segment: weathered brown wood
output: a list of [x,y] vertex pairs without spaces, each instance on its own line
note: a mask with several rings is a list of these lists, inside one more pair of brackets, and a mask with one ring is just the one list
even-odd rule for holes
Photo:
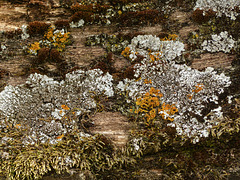
[[194,59],[192,64],[191,67],[197,69],[201,70],[207,67],[220,68],[230,68],[231,66],[231,64],[235,57],[234,55],[230,55],[220,52],[218,53],[208,53],[202,54],[201,53],[200,58],[196,58]]
[[128,132],[131,126],[130,125],[128,121],[127,117],[123,116],[121,113],[117,112],[98,112],[100,113],[96,113],[96,114],[92,119],[94,123],[94,126],[90,128],[90,131],[93,133],[99,133],[104,135],[112,140],[114,144],[118,147],[122,147],[127,143],[129,132]]

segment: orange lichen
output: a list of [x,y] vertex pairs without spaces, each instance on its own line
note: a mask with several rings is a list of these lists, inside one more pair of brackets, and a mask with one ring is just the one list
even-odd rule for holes
[[52,28],[50,28],[46,34],[44,36],[47,40],[51,42],[54,47],[60,52],[61,52],[65,49],[65,45],[69,42],[69,37],[70,33],[69,32],[65,33],[60,32],[60,31],[56,33],[54,33],[54,29]]
[[156,89],[152,87],[151,86],[149,93],[150,91],[150,95],[154,95],[160,97],[160,98],[164,96],[162,95],[164,94],[160,93],[160,90]]
[[160,117],[165,120],[173,121],[174,120],[173,115],[178,112],[178,110],[175,105],[176,104],[169,105],[171,104],[162,103],[160,98],[164,97],[163,96],[163,94],[159,92],[161,91],[152,87],[151,87],[150,91],[144,94],[143,97],[141,97],[137,98],[136,105],[137,106],[135,110],[134,111],[132,107],[130,111],[138,115],[142,116],[145,121],[145,124],[148,126],[152,125],[156,119]]
[[191,100],[193,96],[193,94],[188,94],[187,96],[189,100]]
[[159,52],[161,51],[153,52],[149,49],[148,48],[148,53],[150,60],[150,62],[152,62],[160,60],[161,54],[163,53]]
[[151,79],[147,80],[149,79],[145,79],[144,82],[146,84],[152,84],[152,83]]
[[[61,31],[55,32],[53,27],[49,28],[47,32],[44,36],[45,40],[47,40],[48,43],[47,44],[41,43],[41,46],[43,46],[43,50],[45,51],[48,49],[49,52],[46,54],[50,54],[48,53],[50,52],[48,48],[54,47],[58,52],[62,52],[65,48],[66,44],[69,43],[70,32],[65,33]],[[30,47],[28,53],[36,55],[38,54],[38,50],[40,50],[41,49],[40,44],[41,40],[40,42],[35,42],[32,44],[30,44]],[[61,60],[60,54],[57,54],[52,48],[50,55],[50,59],[57,62]],[[46,58],[39,58],[43,61],[47,59],[48,57],[45,53],[44,57]],[[50,45],[49,43],[50,41]]]
[[148,111],[153,109],[154,108],[158,107],[160,105],[160,101],[159,98],[163,96],[161,95],[163,94],[159,93],[161,91],[156,89],[152,87],[151,86],[150,92],[145,93],[143,97],[138,98],[136,102],[136,105],[140,107],[136,110],[135,109],[135,113],[144,112],[148,112]]
[[122,52],[121,55],[127,58],[129,58],[130,53],[131,55],[130,47],[126,47]]
[[15,128],[17,128],[21,127],[21,124],[17,124],[16,123]]
[[62,139],[64,136],[64,134],[61,135],[56,137],[56,139]]
[[197,83],[199,84],[195,85],[194,90],[193,88],[192,93],[187,95],[188,99],[191,100],[192,100],[193,96],[197,93],[198,93],[202,90],[203,90],[204,85],[201,83]]
[[195,93],[196,93],[200,92],[203,88],[204,85],[202,84],[197,84],[196,86],[195,84],[195,89],[191,91]]
[[170,104],[163,103],[161,108],[158,109],[159,114],[161,115],[163,119],[173,121],[174,119],[169,116],[173,116],[176,112],[177,114],[178,110],[174,104],[170,105]]
[[41,49],[40,44],[39,42],[34,42],[34,43],[30,45],[28,53],[32,54],[37,55],[38,50],[40,50]]
[[65,110],[70,110],[70,108],[66,105],[61,105],[61,108]]
[[177,40],[178,36],[179,35],[173,34],[168,34],[168,36],[163,37],[165,38],[160,38],[161,41],[169,41],[173,40],[173,41]]

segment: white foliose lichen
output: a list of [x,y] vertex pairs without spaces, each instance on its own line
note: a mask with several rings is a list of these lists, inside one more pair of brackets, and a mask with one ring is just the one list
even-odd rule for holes
[[218,36],[217,34],[212,35],[212,40],[205,40],[201,45],[204,51],[205,50],[211,52],[216,52],[223,51],[225,53],[229,53],[234,47],[236,43],[235,39],[234,41],[231,35],[230,34],[229,36],[227,31],[223,31],[225,32],[221,32]]
[[22,31],[21,38],[24,40],[30,37],[30,36],[27,32],[27,25],[22,25],[21,27]]
[[2,44],[1,45],[1,49],[4,50],[6,49],[6,46]]
[[[137,55],[141,55],[145,57],[149,57],[150,53],[152,55],[156,55],[157,52],[158,54],[158,56],[162,58],[164,60],[170,61],[177,57],[177,56],[181,55],[181,52],[184,51],[184,45],[182,42],[178,41],[172,41],[174,40],[168,41],[161,41],[160,38],[152,35],[138,35],[131,40],[131,44],[127,46],[130,48],[130,58],[133,62],[137,57]],[[153,51],[152,53],[148,51]]]
[[[79,70],[66,74],[66,78],[60,82],[54,80],[46,76],[35,73],[30,75],[25,84],[14,87],[10,85],[5,87],[5,88],[0,94],[0,121],[4,121],[6,119],[13,124],[20,122],[27,124],[31,128],[31,132],[36,131],[39,136],[38,138],[45,137],[42,141],[59,135],[64,134],[74,128],[77,122],[73,121],[68,126],[59,122],[54,121],[57,120],[61,120],[66,112],[62,107],[62,105],[66,105],[70,109],[76,109],[76,115],[80,115],[96,107],[96,103],[92,96],[97,95],[113,96],[114,94],[112,80],[113,80],[111,75],[107,73],[105,74],[99,69],[85,71]],[[44,121],[40,119],[47,119],[49,118],[54,119],[51,121]]]
[[0,48],[0,55],[4,53],[3,52],[7,49],[5,45],[1,44],[0,45],[1,45]]
[[85,23],[83,19],[78,20],[80,21],[74,23],[73,20],[70,24],[70,28],[78,28],[84,26],[84,22]]
[[238,0],[197,0],[194,9],[195,10],[199,8],[199,9],[204,11],[204,12],[209,10],[210,9],[211,9],[216,12],[218,17],[222,17],[223,14],[229,17],[233,20],[237,19],[235,18],[240,14],[235,11],[235,8],[240,7],[240,1]]
[[[138,97],[149,91],[151,87],[153,87],[160,90],[163,95],[160,101],[170,104],[175,104],[179,112],[174,115],[174,121],[168,124],[171,126],[176,127],[177,134],[192,138],[194,143],[198,142],[199,138],[208,136],[210,128],[217,123],[212,121],[212,118],[207,117],[207,113],[211,111],[211,107],[218,104],[218,95],[224,92],[224,88],[229,87],[231,83],[230,78],[224,75],[223,73],[219,75],[215,72],[213,68],[208,68],[202,72],[184,65],[178,65],[174,63],[170,57],[174,58],[176,56],[169,56],[168,61],[157,61],[151,62],[147,54],[145,60],[142,64],[135,64],[134,69],[135,74],[133,75],[139,80],[131,79],[125,79],[116,86],[120,93],[125,92],[129,101],[135,102]],[[162,53],[162,58],[166,57],[164,53],[169,54],[174,54],[182,51],[181,45],[178,50],[171,48]],[[136,43],[136,46],[143,48],[151,48],[151,45],[145,46],[150,40],[142,39],[144,42]],[[219,117],[218,113],[211,112],[214,117]],[[153,42],[153,47],[158,51],[157,45]],[[145,83],[146,79],[151,81],[151,83]],[[168,42],[171,46],[172,42],[166,41],[166,47]],[[149,36],[151,40],[153,38]]]

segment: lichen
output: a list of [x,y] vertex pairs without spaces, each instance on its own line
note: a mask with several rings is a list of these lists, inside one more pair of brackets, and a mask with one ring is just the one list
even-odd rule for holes
[[[80,70],[67,74],[65,79],[60,82],[55,81],[45,75],[41,75],[36,73],[30,75],[25,84],[16,87],[10,86],[6,86],[4,90],[0,94],[1,108],[0,106],[1,112],[2,120],[6,118],[14,124],[17,124],[20,120],[23,124],[23,126],[27,125],[31,125],[30,132],[37,134],[36,136],[30,137],[31,141],[36,142],[39,137],[42,142],[53,139],[60,134],[64,134],[72,129],[76,126],[77,122],[76,120],[71,120],[67,126],[63,123],[56,122],[56,116],[51,118],[51,113],[57,109],[61,110],[61,105],[66,105],[72,109],[76,108],[76,113],[78,116],[95,108],[97,105],[94,99],[95,96],[100,95],[111,97],[114,93],[112,88],[112,76],[107,73],[104,76],[102,71],[97,69],[91,70],[85,72]],[[51,119],[42,122],[41,118],[46,119],[50,118]],[[29,140],[25,140],[26,143]]]
[[204,51],[205,50],[206,50],[210,52],[217,52],[222,51],[226,53],[229,53],[233,48],[236,42],[236,41],[233,40],[231,34],[229,37],[227,31],[223,32],[222,32],[218,35],[216,34],[212,35],[212,40],[205,40],[201,45]]
[[194,8],[194,10],[198,8],[203,10],[206,11],[210,9],[211,9],[216,12],[218,17],[222,17],[223,15],[223,14],[228,17],[230,17],[234,21],[239,14],[239,13],[236,12],[235,9],[236,8],[240,6],[240,2],[239,1],[231,0],[226,1],[224,0],[207,0],[205,1],[201,0],[197,0],[196,4]]
[[[173,104],[176,104],[179,113],[174,115],[174,121],[168,126],[175,127],[178,135],[185,135],[193,139],[194,142],[198,142],[200,137],[204,136],[205,137],[209,135],[208,131],[218,122],[211,122],[212,118],[209,119],[208,114],[211,110],[207,104],[209,103],[217,105],[218,103],[219,95],[224,92],[224,88],[229,87],[231,83],[230,78],[225,76],[224,74],[217,75],[213,70],[213,68],[208,68],[202,72],[190,68],[185,65],[177,65],[171,60],[176,57],[177,52],[182,52],[182,46],[176,46],[172,45],[172,41],[168,41],[164,42],[166,47],[173,46],[175,49],[167,48],[165,49],[160,40],[151,36],[143,36],[142,41],[132,41],[132,44],[139,48],[138,52],[146,58],[139,64],[135,64],[134,69],[134,75],[138,80],[132,79],[124,79],[124,81],[120,81],[117,87],[119,89],[120,93],[125,92],[127,101],[135,101],[142,95],[148,92],[152,88],[159,89],[163,96],[162,102]],[[163,49],[162,58],[156,61],[151,62],[151,56],[143,49],[151,49],[158,51],[160,47]],[[146,83],[145,79],[150,79],[152,83]],[[213,113],[213,116],[219,117],[219,115]],[[132,61],[135,58],[129,56]],[[204,121],[200,122],[200,117]]]
[[[33,67],[29,68],[30,75],[24,84],[16,86],[6,86],[0,94],[0,175],[10,179],[38,179],[50,174],[78,173],[78,178],[88,174],[93,179],[228,179],[230,174],[239,174],[240,161],[239,156],[240,143],[239,134],[240,125],[239,84],[239,1],[207,0],[171,0],[161,1],[119,0],[110,1],[96,0],[84,0],[79,3],[73,0],[64,0],[59,2],[61,6],[68,9],[72,16],[64,20],[55,21],[56,30],[45,22],[32,22],[27,26],[11,31],[1,32],[1,38],[8,38],[26,45],[27,42],[35,43],[29,46],[32,53],[36,55],[32,60]],[[72,32],[76,33],[93,24],[98,25],[111,25],[106,28],[113,27],[118,31],[111,34],[102,34],[87,37],[86,46],[92,46],[97,45],[103,47],[108,54],[94,60],[89,67],[81,70],[62,53],[70,42],[69,32],[76,27],[83,27]],[[116,148],[112,142],[103,135],[92,134],[86,125],[93,124],[91,118],[93,113],[105,111],[119,111],[126,115],[132,127],[129,131],[129,141],[121,150]],[[210,67],[200,71],[191,68],[186,64],[176,63],[180,59],[202,54],[206,52],[215,53],[221,51],[229,56],[235,55],[231,70],[225,70],[231,77]],[[49,78],[53,76],[41,75],[46,64],[54,64],[62,74],[67,74],[59,81]],[[183,23],[178,23],[168,17],[176,10],[187,12],[191,17]],[[178,31],[182,27],[192,25],[197,23],[199,29],[189,33],[188,38],[184,39]],[[163,28],[154,34],[139,32],[139,27],[155,25]],[[8,54],[12,49],[7,41],[2,41],[0,51],[0,56]],[[40,1],[34,4],[30,1],[29,8],[39,4],[41,13],[44,4]],[[68,73],[63,72],[63,68],[68,68],[68,63],[76,67]],[[126,63],[120,68],[115,68],[115,60]],[[0,79],[8,72],[1,69]]]

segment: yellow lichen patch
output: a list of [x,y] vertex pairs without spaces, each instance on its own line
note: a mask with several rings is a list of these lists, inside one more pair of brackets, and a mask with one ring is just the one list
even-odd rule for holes
[[121,55],[127,58],[129,58],[130,53],[131,55],[130,47],[126,47],[122,52]]
[[50,28],[46,34],[44,36],[59,52],[62,52],[65,48],[66,45],[69,41],[69,37],[70,33],[69,32],[65,33],[61,32],[62,31],[56,32],[55,33],[53,28]]
[[198,93],[202,90],[203,90],[204,85],[201,83],[197,83],[199,84],[195,85],[194,90],[193,88],[192,93],[187,95],[188,99],[191,100],[192,100],[192,99],[194,96],[194,94]]
[[118,14],[121,15],[122,13],[121,9],[120,11],[119,9]]
[[160,60],[161,56],[162,53],[158,51],[154,52],[153,52],[149,49],[148,48],[148,53],[150,60],[150,62],[152,62]]
[[31,43],[29,49],[28,53],[32,54],[37,55],[38,50],[41,48],[40,45],[40,43],[38,42],[34,42],[32,45]]
[[160,40],[163,41],[173,41],[177,40],[178,36],[179,35],[173,34],[169,34],[168,37],[161,38]]
[[195,88],[196,89],[192,90],[192,92],[197,93],[201,91],[203,89],[204,85],[202,84],[197,84],[196,86],[195,84]]
[[163,119],[173,121],[174,119],[169,116],[173,116],[176,112],[177,114],[178,110],[174,104],[170,105],[170,104],[163,103],[161,108],[158,109],[159,114],[161,115]]
[[21,127],[21,124],[17,124],[16,123],[15,128],[17,128]]
[[64,134],[60,134],[62,135],[56,137],[56,139],[62,139],[64,136]]
[[52,28],[49,28],[47,33],[44,35],[44,39],[43,41],[35,42],[32,45],[31,43],[28,52],[29,53],[35,55],[37,55],[38,51],[39,50],[44,47],[48,48],[52,47],[56,49],[57,51],[62,52],[65,48],[67,43],[69,43],[70,32],[65,33],[62,31],[54,31],[54,28],[50,27]]
[[149,79],[145,79],[144,82],[146,84],[152,84],[152,83],[151,79],[147,80]]
[[[170,118],[179,110],[173,105],[165,104],[164,102],[162,105],[161,99],[163,96],[163,94],[159,92],[161,91],[152,87],[151,87],[149,91],[150,92],[145,93],[142,97],[137,98],[136,105],[137,106],[135,110],[131,109],[131,112],[135,111],[133,112],[136,114],[142,116],[145,122],[145,125],[149,126],[153,124],[156,119],[160,117],[163,119],[173,121],[173,118]],[[168,115],[166,116],[163,115],[164,113]],[[159,114],[162,116],[157,116]]]
[[70,110],[70,108],[66,105],[61,105],[61,108],[65,110]]
[[199,37],[199,35],[197,34],[193,34],[192,37],[194,39],[198,39]]

